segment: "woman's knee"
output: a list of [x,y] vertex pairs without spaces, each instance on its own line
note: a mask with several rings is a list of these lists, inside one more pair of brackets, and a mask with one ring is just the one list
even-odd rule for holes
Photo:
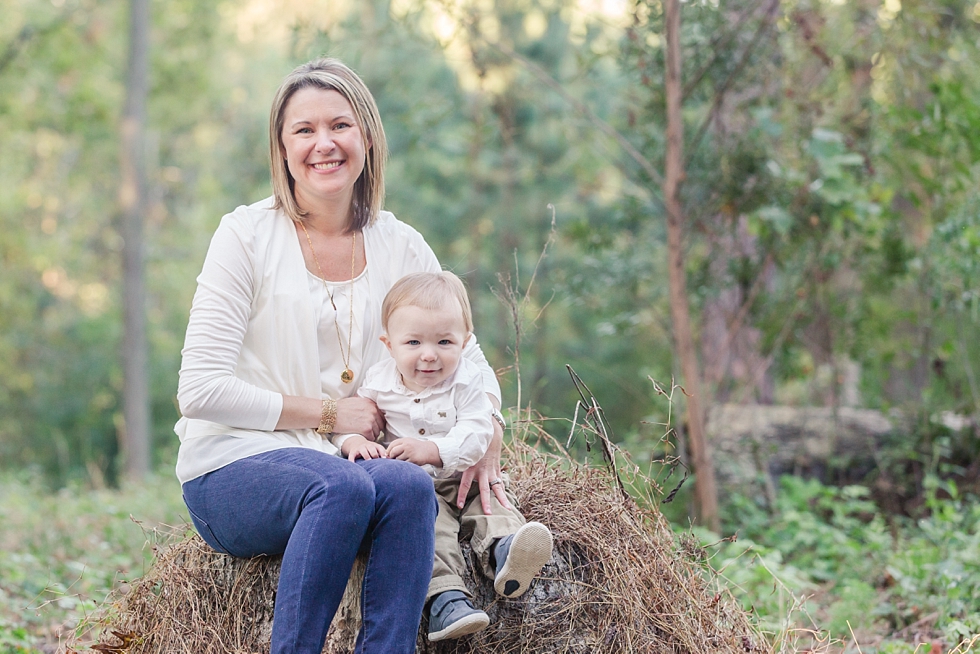
[[380,466],[377,474],[373,475],[378,500],[414,512],[421,511],[423,516],[434,518],[437,511],[437,506],[432,478],[420,467],[409,462],[394,460],[386,460],[384,465]]
[[339,467],[320,477],[320,495],[328,499],[332,505],[340,506],[354,514],[357,514],[368,520],[373,512],[376,499],[375,481],[365,471],[358,466],[350,464]]
[[416,499],[427,498],[435,498],[433,481],[427,472],[418,466],[410,464],[407,468],[400,466],[399,474],[403,476],[402,484],[407,493],[412,494]]

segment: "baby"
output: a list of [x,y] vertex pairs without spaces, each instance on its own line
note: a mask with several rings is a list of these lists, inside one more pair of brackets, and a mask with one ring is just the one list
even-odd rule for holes
[[386,416],[386,446],[355,434],[335,437],[334,442],[348,459],[388,457],[408,461],[424,467],[433,477],[439,506],[436,529],[434,570],[427,594],[430,642],[455,638],[484,629],[490,622],[486,613],[475,608],[461,577],[466,567],[458,542],[460,530],[471,535],[470,542],[485,575],[494,579],[495,592],[505,597],[517,597],[526,591],[532,579],[551,558],[553,538],[549,529],[539,522],[529,522],[515,509],[504,508],[494,497],[492,515],[483,514],[477,485],[472,486],[462,510],[456,506],[460,475],[482,458],[492,440],[493,420],[503,421],[486,394],[479,367],[461,355],[472,334],[472,314],[465,289],[458,277],[448,272],[411,274],[399,280],[389,291],[382,305],[382,339],[393,358],[374,365],[368,372],[358,394],[374,400]]

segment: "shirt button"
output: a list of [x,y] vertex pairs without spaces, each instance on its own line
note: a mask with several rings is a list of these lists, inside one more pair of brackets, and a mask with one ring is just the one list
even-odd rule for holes
[[425,429],[419,429],[418,433],[421,435],[424,435],[425,433]]
[[414,401],[415,403],[419,403],[420,402],[420,398],[415,398]]

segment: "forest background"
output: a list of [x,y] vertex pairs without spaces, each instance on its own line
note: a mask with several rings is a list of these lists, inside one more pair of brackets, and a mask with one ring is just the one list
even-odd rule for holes
[[[339,56],[363,76],[379,103],[390,145],[387,208],[423,232],[443,264],[467,279],[482,347],[500,371],[512,418],[534,415],[564,444],[578,397],[566,363],[591,387],[621,448],[654,477],[665,457],[689,465],[683,393],[667,402],[657,389],[684,380],[668,291],[668,233],[661,174],[667,157],[664,8],[658,0],[374,0],[350,1],[176,0],[151,3],[144,156],[147,208],[142,220],[152,475],[135,484],[126,475],[124,392],[124,121],[130,53],[129,5],[95,0],[1,0],[0,22],[0,651],[33,651],[144,562],[141,531],[125,519],[183,520],[173,467],[176,377],[190,300],[211,234],[224,212],[269,196],[267,118],[271,95],[286,71],[316,55]],[[976,510],[980,289],[980,3],[972,0],[692,0],[681,5],[684,242],[681,252],[704,413],[725,404],[874,409],[894,418],[895,429],[857,470],[829,461],[816,477],[757,475],[752,484],[722,488],[720,533],[739,534],[738,547],[697,527],[735,591],[769,629],[818,623],[831,637],[863,639],[864,651],[913,651],[917,641],[953,647],[980,632],[980,558]],[[688,482],[663,512],[683,531],[697,504]],[[587,457],[583,443],[570,443],[572,456]]]

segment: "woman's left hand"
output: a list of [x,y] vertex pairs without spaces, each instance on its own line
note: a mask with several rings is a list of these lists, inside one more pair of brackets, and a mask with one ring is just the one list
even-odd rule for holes
[[492,515],[492,498],[496,497],[500,504],[508,509],[512,508],[506,496],[503,483],[493,483],[501,481],[500,460],[502,448],[503,429],[494,419],[493,424],[493,436],[487,451],[480,461],[464,471],[460,480],[457,501],[458,508],[463,508],[473,480],[477,480],[483,512],[487,515]]

